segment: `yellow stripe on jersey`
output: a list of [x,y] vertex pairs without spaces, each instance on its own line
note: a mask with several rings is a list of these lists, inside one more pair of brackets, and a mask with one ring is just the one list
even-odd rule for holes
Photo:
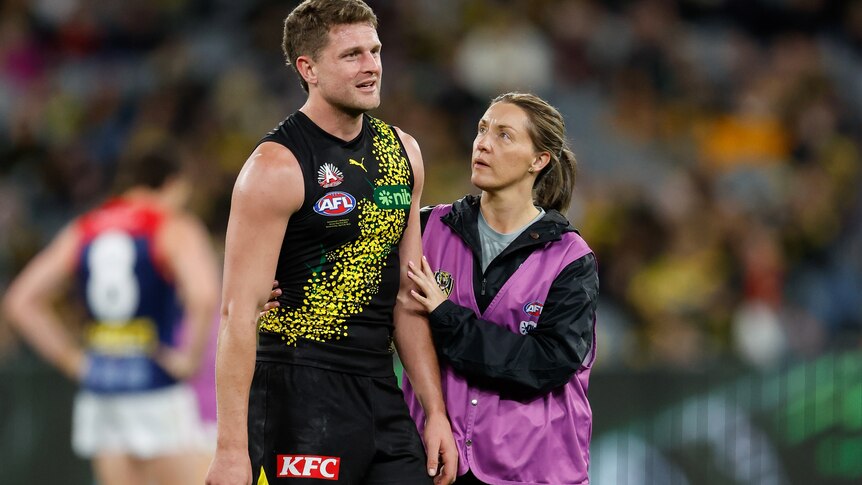
[[127,355],[150,354],[158,347],[158,332],[156,322],[148,317],[141,317],[126,321],[108,321],[94,322],[87,326],[84,333],[88,348],[102,354],[117,355]]

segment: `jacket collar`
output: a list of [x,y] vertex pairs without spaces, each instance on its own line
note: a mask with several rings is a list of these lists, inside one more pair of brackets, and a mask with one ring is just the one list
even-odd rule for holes
[[[478,231],[478,221],[480,210],[480,197],[475,195],[467,195],[453,203],[451,211],[442,217],[441,221],[450,227],[477,255],[482,250]],[[568,232],[577,232],[565,217],[558,211],[551,209],[546,209],[545,215],[522,232],[510,245],[504,252],[505,253],[529,246],[543,244],[561,239],[562,234]]]

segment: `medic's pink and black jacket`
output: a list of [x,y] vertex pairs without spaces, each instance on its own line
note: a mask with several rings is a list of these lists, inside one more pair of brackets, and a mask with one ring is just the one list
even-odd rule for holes
[[81,386],[83,390],[104,394],[148,391],[174,384],[175,380],[151,358],[160,346],[176,346],[177,330],[181,317],[181,309],[175,288],[163,265],[155,244],[156,236],[167,215],[158,209],[119,198],[110,201],[79,218],[76,224],[80,247],[76,270],[80,295],[90,319],[85,330],[85,342],[88,360]]
[[[479,198],[468,196],[452,204],[423,209],[423,249],[439,284],[450,297],[428,316],[441,366],[443,393],[459,452],[459,476],[469,469],[482,481],[492,484],[587,484],[592,417],[587,395],[588,380],[595,353],[595,314],[599,286],[595,256],[582,238],[559,212],[549,209],[544,217],[527,228],[482,273],[478,228]],[[412,416],[422,431],[424,414],[405,374],[404,391]]]

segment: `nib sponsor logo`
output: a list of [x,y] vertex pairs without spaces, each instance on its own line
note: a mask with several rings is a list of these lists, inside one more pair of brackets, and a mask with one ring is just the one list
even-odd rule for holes
[[304,478],[328,480],[337,480],[339,475],[340,463],[340,457],[304,455],[277,455],[278,475],[279,478]]
[[379,208],[388,210],[397,209],[409,209],[412,199],[412,195],[410,187],[406,185],[385,185],[375,188],[373,196],[375,203]]

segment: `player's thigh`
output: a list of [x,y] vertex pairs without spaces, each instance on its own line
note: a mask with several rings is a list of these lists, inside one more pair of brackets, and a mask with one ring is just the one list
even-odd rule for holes
[[145,475],[151,478],[154,485],[195,484],[200,484],[204,482],[205,476],[205,470],[202,470],[197,461],[199,457],[194,452],[187,452],[161,456],[142,461],[146,470]]
[[320,483],[322,479],[330,483],[361,484],[374,454],[372,403],[367,392],[369,385],[366,378],[309,367],[258,362],[256,366],[250,395],[249,414],[249,452],[252,464],[253,483],[264,482],[258,477],[262,473],[266,475],[265,483],[275,483],[278,478],[290,478],[296,485]]
[[139,461],[129,455],[120,453],[100,452],[92,457],[92,464],[97,480],[100,485],[145,485],[145,480],[144,471]]

